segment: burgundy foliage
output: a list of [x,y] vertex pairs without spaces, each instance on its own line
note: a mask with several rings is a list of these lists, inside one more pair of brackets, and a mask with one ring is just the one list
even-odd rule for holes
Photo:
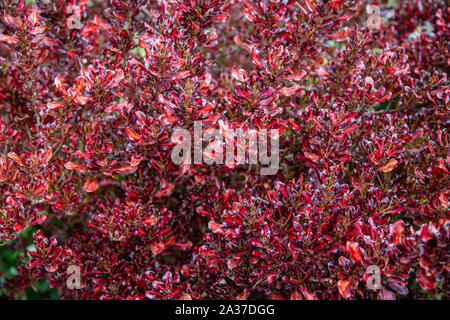
[[[44,278],[66,299],[349,299],[448,298],[449,211],[449,79],[450,12],[444,1],[428,0],[368,1],[350,0],[181,0],[165,1],[127,0],[93,1],[84,0],[26,1],[2,0],[0,4],[0,245],[11,245],[29,225],[34,227],[34,247],[18,265],[19,274],[4,283],[6,297],[17,297],[37,279]],[[280,129],[280,169],[275,175],[262,176],[258,165],[175,165],[171,159],[173,128],[182,127],[193,132],[193,122],[201,120],[209,128]],[[379,29],[367,29],[365,4],[379,4],[384,21]],[[68,266],[77,264],[82,270],[82,289],[67,289]],[[367,289],[367,268],[373,264],[381,269],[381,290]]]

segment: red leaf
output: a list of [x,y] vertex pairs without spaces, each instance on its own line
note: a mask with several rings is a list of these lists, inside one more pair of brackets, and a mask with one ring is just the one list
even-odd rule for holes
[[82,170],[86,169],[86,167],[82,165],[72,162],[67,162],[64,166],[66,169],[71,170]]
[[259,22],[260,20],[254,15],[253,14],[249,8],[245,9],[243,13],[244,13],[244,15],[249,21],[254,22]]
[[138,119],[141,123],[141,124],[145,124],[146,122],[146,117],[144,113],[140,111],[136,111],[135,114]]
[[173,184],[168,184],[167,187],[164,188],[158,191],[154,196],[155,197],[165,197],[171,195],[175,187]]
[[237,259],[231,258],[230,258],[227,263],[227,266],[231,269],[233,269],[241,265],[242,263],[242,261]]
[[337,41],[343,41],[347,39],[351,33],[351,29],[349,28],[345,28],[341,30],[328,36],[328,38]]
[[352,132],[357,128],[358,128],[358,125],[354,124],[355,125],[352,125],[347,128],[343,131],[343,134],[351,133]]
[[243,292],[236,296],[236,300],[247,300],[249,295]]
[[115,169],[111,170],[116,173],[131,173],[136,171],[137,169],[136,167],[130,166],[125,166]]
[[318,299],[314,293],[310,293],[306,288],[302,287],[301,288],[302,293],[306,300],[318,300]]
[[8,157],[15,161],[15,162],[21,166],[25,166],[25,164],[20,156],[18,155],[14,152],[10,152],[9,154],[8,152]]
[[119,69],[114,77],[113,82],[112,80],[111,86],[112,88],[117,86],[125,77],[124,75],[124,71],[121,69]]
[[65,89],[62,83],[62,80],[60,75],[56,76],[56,77],[54,81],[54,83],[58,90],[62,91],[60,92],[65,92]]
[[33,193],[34,196],[38,195],[46,191],[47,187],[45,184],[40,184],[35,190]]
[[37,24],[38,20],[38,12],[36,8],[34,8],[29,16],[29,21],[30,21],[32,26],[35,26]]
[[41,224],[46,221],[47,217],[46,215],[41,215],[37,217],[33,220],[32,220],[30,224],[32,225]]
[[192,246],[193,245],[191,241],[181,241],[174,244],[175,249],[176,248],[184,251],[189,250]]
[[398,161],[394,159],[390,159],[388,163],[382,167],[378,169],[377,170],[377,171],[382,172],[389,172],[391,171],[397,166],[398,162]]
[[313,161],[313,162],[317,162],[322,158],[319,156],[311,153],[305,152],[304,152],[304,156],[309,159]]
[[91,100],[93,99],[90,97],[85,96],[81,95],[79,96],[77,96],[74,100],[74,102],[80,105],[84,105]]
[[397,221],[393,224],[391,224],[390,229],[390,234],[394,244],[398,244],[401,240],[402,235],[405,225],[403,221],[402,220],[398,220],[400,221]]
[[209,213],[209,211],[201,207],[199,207],[196,209],[197,213],[198,213],[203,216],[207,216]]
[[64,106],[65,105],[59,102],[51,102],[47,104],[47,107],[52,110],[53,109],[59,108],[63,108]]
[[40,26],[36,26],[31,32],[31,34],[35,35],[44,33],[46,30],[46,25],[42,25]]
[[348,280],[339,280],[337,285],[340,293],[344,299],[346,299],[350,297],[351,293],[351,282]]
[[141,222],[144,223],[146,225],[153,225],[157,222],[157,218],[153,216]]
[[391,92],[387,92],[387,93],[380,97],[373,99],[376,101],[380,103],[385,101],[391,98],[392,97],[392,93]]
[[306,74],[306,71],[303,70],[303,71],[287,76],[283,78],[284,80],[297,81],[301,80]]
[[53,156],[53,152],[51,147],[50,147],[43,156],[41,160],[42,165],[43,164],[46,164],[51,160]]
[[245,80],[249,77],[246,71],[242,69],[237,69],[237,68],[233,66],[232,69],[232,74],[235,79],[241,82],[245,82]]
[[141,138],[135,131],[130,128],[126,128],[126,132],[128,136],[130,139],[131,140],[137,141],[141,140]]
[[2,34],[0,34],[0,42],[7,42],[9,44],[13,44],[18,42],[19,40],[16,38],[15,37]]
[[313,6],[309,0],[304,0],[305,4],[307,7],[310,13],[311,12],[317,13],[317,10],[314,5]]
[[208,224],[208,228],[214,233],[223,234],[224,232],[223,230],[217,222],[213,220],[210,220]]
[[27,197],[24,193],[20,192],[16,192],[15,195],[17,198],[26,199]]
[[278,93],[285,96],[291,96],[297,93],[297,92],[302,90],[301,86],[299,85],[293,85],[295,86],[288,87],[284,87],[278,90]]
[[436,283],[434,278],[428,276],[421,270],[420,269],[417,273],[417,281],[423,289],[428,290],[432,290],[435,286]]
[[7,26],[8,26],[12,29],[18,28],[19,26],[18,27],[17,21],[18,19],[13,17],[6,12],[3,12],[4,15],[3,20]]
[[96,15],[95,14],[94,21],[99,27],[105,30],[109,30],[109,28],[106,24],[106,23]]
[[98,180],[93,179],[89,179],[84,185],[83,187],[85,191],[90,193],[96,191],[98,189],[99,185],[97,181]]
[[135,156],[130,160],[130,165],[134,167],[138,166],[141,161],[142,161],[143,157],[143,155],[141,154],[139,154]]
[[150,247],[153,254],[153,255],[157,255],[162,252],[165,248],[164,244],[161,242],[160,242],[155,245],[151,245]]
[[361,262],[362,258],[361,252],[360,249],[359,244],[355,242],[352,242],[348,241],[347,244],[347,249],[352,260],[357,263]]
[[252,49],[251,57],[253,62],[255,63],[255,65],[262,69],[264,69],[264,67],[259,57],[254,49]]
[[296,288],[292,293],[290,297],[290,300],[302,300],[302,296],[298,291]]

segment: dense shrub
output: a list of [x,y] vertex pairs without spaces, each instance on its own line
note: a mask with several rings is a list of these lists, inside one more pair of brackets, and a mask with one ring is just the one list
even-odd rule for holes
[[[2,249],[18,251],[16,272],[2,277],[0,293],[6,298],[18,298],[44,278],[65,299],[339,299],[448,298],[449,198],[449,83],[446,72],[449,64],[449,8],[440,0],[359,1],[355,0],[284,0],[280,1],[174,0],[48,1],[0,0],[0,238]],[[171,159],[173,129],[183,128],[193,132],[194,121],[203,121],[204,128],[280,130],[280,168],[275,175],[261,175],[260,165],[191,164],[175,165]],[[379,266],[381,273],[381,290],[367,288],[368,267]],[[379,6],[383,21],[379,29],[368,24],[367,4]],[[81,267],[81,289],[68,289],[69,266]],[[34,237],[23,236],[31,229]]]

